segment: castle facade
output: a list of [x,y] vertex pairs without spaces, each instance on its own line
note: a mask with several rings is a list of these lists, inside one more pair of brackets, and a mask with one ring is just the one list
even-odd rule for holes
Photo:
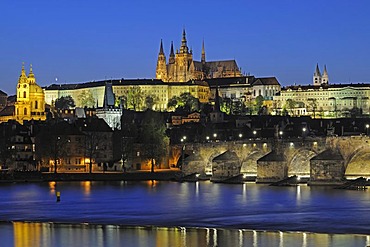
[[201,61],[197,61],[193,60],[193,51],[188,49],[185,29],[183,31],[180,49],[178,49],[175,54],[173,43],[171,43],[171,47],[168,62],[167,62],[163,47],[162,39],[160,45],[160,50],[158,55],[156,71],[156,79],[160,79],[165,82],[186,82],[192,80],[201,80],[213,78],[236,77],[243,76],[235,60],[210,61],[206,61],[206,57],[204,43],[202,45]]

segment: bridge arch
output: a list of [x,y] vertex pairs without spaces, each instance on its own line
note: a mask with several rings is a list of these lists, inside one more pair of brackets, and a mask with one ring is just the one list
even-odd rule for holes
[[290,159],[288,159],[288,176],[298,175],[299,176],[309,176],[310,174],[310,159],[317,155],[318,153],[317,151],[312,149],[306,148],[301,148],[296,150],[294,150],[296,151],[292,154]]
[[370,177],[370,146],[361,146],[361,147],[355,150],[348,159],[348,162],[345,163],[345,176],[348,177],[356,177],[363,176]]

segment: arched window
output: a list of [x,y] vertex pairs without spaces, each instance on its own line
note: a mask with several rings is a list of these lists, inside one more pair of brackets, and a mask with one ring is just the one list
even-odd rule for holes
[[17,107],[17,115],[19,115],[19,109]]
[[27,108],[24,108],[24,115],[27,115]]
[[38,101],[35,101],[35,109],[38,109]]
[[26,98],[26,92],[24,90],[23,95],[23,97]]

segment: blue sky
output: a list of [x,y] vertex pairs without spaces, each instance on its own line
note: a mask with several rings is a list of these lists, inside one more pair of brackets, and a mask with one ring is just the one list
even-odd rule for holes
[[0,89],[10,94],[14,94],[22,62],[25,62],[27,70],[31,62],[38,83],[42,86],[53,84],[58,77],[58,83],[68,83],[115,78],[155,78],[155,69],[160,40],[162,37],[167,58],[169,53],[170,42],[174,41],[175,49],[180,45],[182,29],[186,28],[189,47],[193,48],[194,59],[200,60],[201,44],[205,39],[207,60],[236,59],[243,72],[258,76],[276,76],[282,85],[309,84],[317,62],[321,69],[326,63],[331,82],[341,83],[356,82],[370,82],[370,4],[369,0],[328,0],[324,1],[314,0],[273,0],[237,1],[205,0],[171,1],[141,0],[133,1],[111,0],[104,1],[92,0],[34,0],[5,0],[0,2]]

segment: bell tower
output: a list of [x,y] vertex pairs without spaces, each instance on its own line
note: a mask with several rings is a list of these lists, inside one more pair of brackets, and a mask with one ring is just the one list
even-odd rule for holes
[[160,46],[160,50],[158,55],[156,71],[156,79],[160,79],[164,81],[168,80],[167,79],[167,73],[166,58],[163,49],[163,44],[161,39]]

